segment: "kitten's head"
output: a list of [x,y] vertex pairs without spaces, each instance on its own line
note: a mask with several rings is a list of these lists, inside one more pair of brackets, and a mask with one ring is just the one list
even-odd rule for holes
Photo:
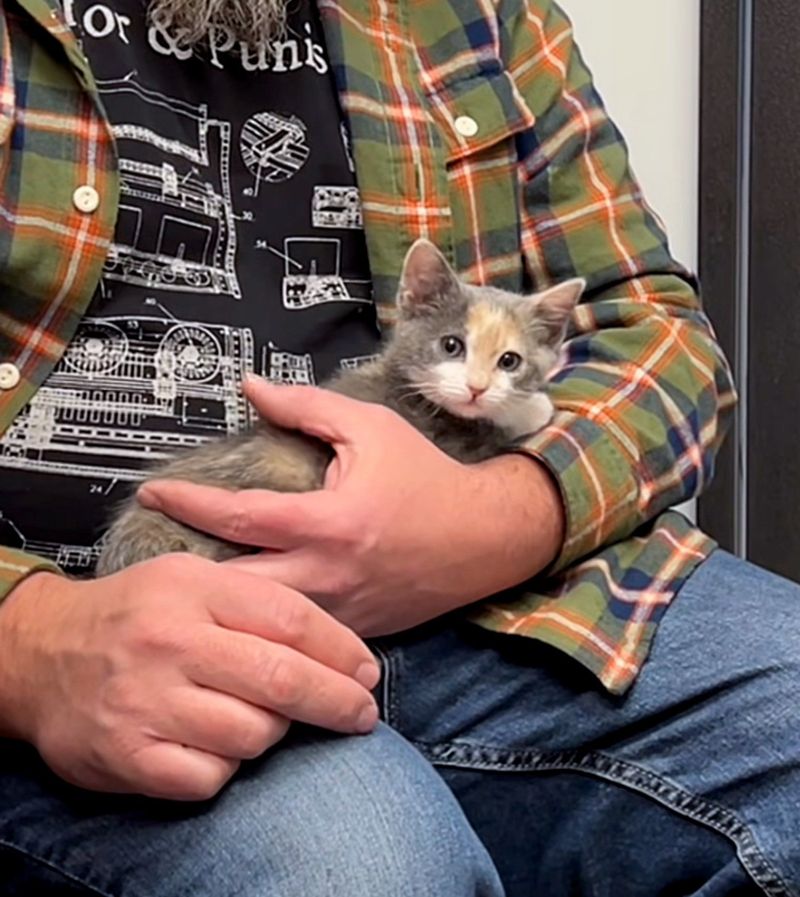
[[572,279],[540,293],[522,297],[496,288],[471,286],[460,281],[441,253],[427,240],[417,240],[408,252],[404,263],[398,295],[399,318],[391,352],[394,369],[401,372],[409,387],[436,405],[461,418],[489,420],[501,426],[524,416],[534,397],[541,399],[540,391],[556,361],[570,315],[585,286],[585,280]]

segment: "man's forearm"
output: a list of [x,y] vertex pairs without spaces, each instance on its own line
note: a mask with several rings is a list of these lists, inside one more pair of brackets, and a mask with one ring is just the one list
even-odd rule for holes
[[547,469],[533,458],[520,454],[507,454],[474,466],[474,490],[464,506],[465,526],[478,527],[486,543],[485,564],[482,569],[471,564],[472,572],[481,578],[483,598],[532,578],[547,568],[559,555],[564,539],[566,516],[559,488]]

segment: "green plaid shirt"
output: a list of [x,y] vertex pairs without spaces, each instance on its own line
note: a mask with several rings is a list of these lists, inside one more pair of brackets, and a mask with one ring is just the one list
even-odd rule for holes
[[[578,275],[588,279],[587,300],[578,308],[563,362],[551,383],[557,418],[524,447],[550,469],[561,487],[569,521],[563,552],[550,574],[507,601],[486,603],[469,613],[480,626],[553,644],[589,667],[612,693],[626,690],[642,665],[659,620],[681,584],[714,544],[668,507],[700,492],[711,474],[722,431],[721,414],[735,401],[729,373],[687,272],[671,258],[662,228],[630,172],[624,141],[606,114],[574,43],[570,23],[551,0],[318,0],[329,53],[352,138],[371,266],[381,319],[390,325],[397,278],[404,253],[419,235],[433,239],[468,280],[523,292]],[[118,216],[118,174],[114,141],[88,66],[55,0],[6,0],[0,13],[0,364],[13,365],[0,390],[0,431],[9,425],[59,360],[95,290]],[[0,596],[46,560],[0,548]],[[101,204],[91,213],[72,194],[83,185],[97,190]]]

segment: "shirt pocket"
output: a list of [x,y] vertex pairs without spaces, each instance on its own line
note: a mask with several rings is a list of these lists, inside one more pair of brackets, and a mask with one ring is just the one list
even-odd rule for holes
[[456,265],[466,279],[518,291],[523,286],[523,268],[520,241],[520,224],[517,138],[534,128],[535,117],[517,90],[510,74],[499,63],[494,68],[437,84],[426,92],[429,108],[443,144],[451,211]]
[[427,92],[430,108],[443,140],[448,164],[479,154],[501,142],[506,144],[514,135],[534,127],[535,117],[516,88],[510,74],[499,66],[495,70],[441,83]]

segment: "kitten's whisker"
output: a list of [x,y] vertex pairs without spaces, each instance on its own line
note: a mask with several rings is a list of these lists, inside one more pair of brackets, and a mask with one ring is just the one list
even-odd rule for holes
[[437,385],[430,381],[412,382],[396,390],[398,395],[407,397],[416,395],[426,399],[427,393],[437,390]]
[[397,394],[403,396],[413,396],[422,395],[422,390],[417,386],[405,386],[397,390]]

